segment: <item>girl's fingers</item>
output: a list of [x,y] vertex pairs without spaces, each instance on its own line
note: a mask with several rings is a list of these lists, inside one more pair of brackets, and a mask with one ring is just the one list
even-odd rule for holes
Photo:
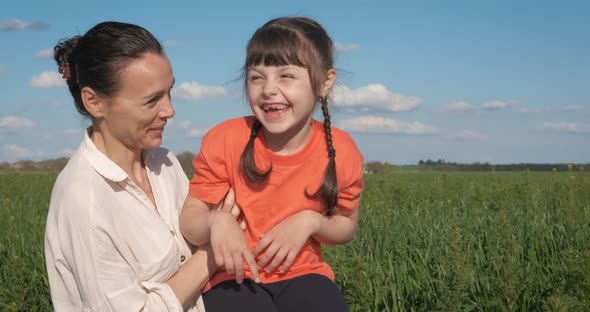
[[230,254],[229,256],[224,257],[224,262],[226,273],[230,275],[234,275],[235,273],[234,263],[232,258]]
[[295,259],[297,255],[297,253],[293,251],[290,251],[287,255],[286,259],[285,260],[281,266],[279,272],[280,274],[284,274],[287,272],[294,262]]
[[258,268],[264,268],[270,260],[274,257],[277,252],[279,248],[279,246],[275,244],[271,244],[267,249],[266,247],[266,252],[264,252],[263,256],[259,259],[258,264]]
[[261,282],[260,281],[259,274],[257,267],[256,261],[252,253],[248,251],[243,254],[243,257],[252,275],[252,279],[257,283]]
[[266,269],[266,272],[269,274],[275,271],[275,270],[284,260],[287,254],[287,251],[283,248],[277,251],[273,258],[272,262],[270,263]]
[[220,268],[224,266],[223,255],[217,250],[213,248],[212,248],[214,256],[215,262],[218,268]]
[[267,235],[266,235],[262,237],[255,248],[254,253],[255,256],[257,256],[272,243],[272,239],[271,236]]
[[242,259],[242,255],[239,253],[235,253],[233,256],[234,269],[236,282],[240,285],[243,281],[244,275],[243,270]]

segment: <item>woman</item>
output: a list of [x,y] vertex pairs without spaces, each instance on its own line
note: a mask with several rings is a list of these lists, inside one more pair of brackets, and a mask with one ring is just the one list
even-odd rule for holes
[[[171,66],[158,41],[151,33],[139,26],[115,22],[104,22],[93,27],[86,34],[61,41],[55,48],[55,59],[73,97],[78,111],[92,121],[81,144],[57,179],[52,193],[47,222],[45,244],[46,262],[52,299],[56,311],[204,311],[199,292],[216,268],[210,248],[205,246],[194,253],[179,232],[178,217],[188,191],[188,180],[177,160],[171,152],[160,147],[166,121],[175,114],[169,95],[175,81]],[[222,208],[224,213],[239,214],[237,207],[233,207],[233,195],[229,194]]]

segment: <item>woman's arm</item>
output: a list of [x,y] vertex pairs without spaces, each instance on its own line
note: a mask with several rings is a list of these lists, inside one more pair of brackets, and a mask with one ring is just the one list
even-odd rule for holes
[[200,293],[200,291],[215,272],[217,268],[214,259],[213,254],[209,245],[205,245],[197,250],[189,260],[166,282],[170,287],[180,302],[184,307],[190,300],[194,300]]

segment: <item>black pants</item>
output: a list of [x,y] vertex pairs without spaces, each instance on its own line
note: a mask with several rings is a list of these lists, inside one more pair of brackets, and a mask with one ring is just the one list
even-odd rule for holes
[[342,293],[334,282],[325,276],[317,274],[309,274],[286,280],[269,284],[255,283],[245,278],[242,284],[237,284],[233,279],[218,284],[202,295],[207,312],[253,311],[260,312],[288,312],[293,311],[302,312],[331,312],[349,312],[348,306]]

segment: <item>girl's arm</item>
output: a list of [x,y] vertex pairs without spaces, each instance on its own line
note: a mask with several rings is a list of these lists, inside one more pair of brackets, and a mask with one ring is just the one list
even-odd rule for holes
[[352,240],[355,234],[358,218],[358,208],[350,215],[345,216],[341,215],[325,216],[317,211],[309,210],[304,210],[288,217],[274,227],[261,238],[254,251],[255,255],[263,254],[258,263],[258,268],[265,268],[266,273],[274,272],[278,267],[281,274],[286,273],[293,263],[300,250],[310,237],[312,237],[323,243],[332,244],[343,244]]
[[179,226],[184,237],[192,244],[198,246],[202,246],[210,241],[210,228],[214,218],[220,214],[228,214],[230,213],[222,209],[212,209],[213,205],[202,201],[189,195],[186,199],[180,215]]
[[[210,209],[213,205],[204,202],[189,195],[186,200],[182,210],[179,222],[180,229],[185,238],[194,245],[200,246],[210,242],[213,252],[216,266],[225,268],[226,274],[235,275],[237,283],[243,282],[243,261],[247,264],[253,277],[254,281],[259,282],[258,272],[255,259],[249,247],[242,229],[236,220],[236,216],[232,212],[225,209]],[[234,196],[230,190],[231,196]]]
[[354,237],[357,229],[359,209],[356,209],[351,215],[339,215],[325,216],[314,211],[309,211],[311,221],[314,226],[312,232],[312,237],[322,243],[327,244],[344,244],[350,242]]

